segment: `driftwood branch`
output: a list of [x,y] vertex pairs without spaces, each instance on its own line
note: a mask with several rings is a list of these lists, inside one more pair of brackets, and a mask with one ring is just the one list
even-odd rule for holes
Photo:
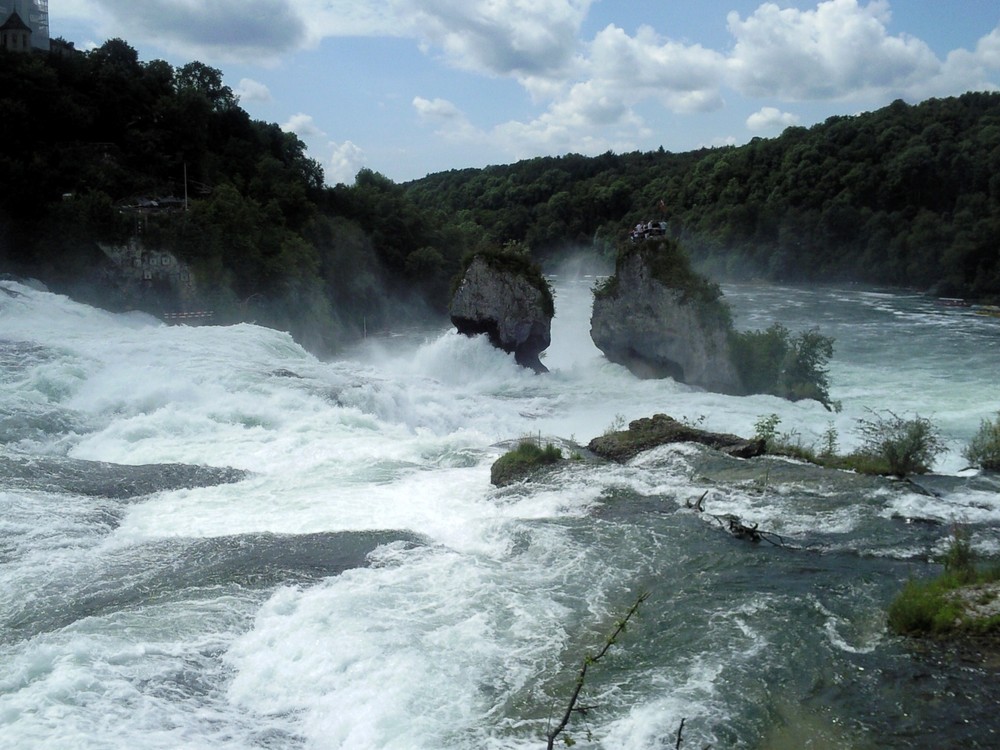
[[595,706],[576,707],[577,702],[586,679],[588,668],[592,665],[597,664],[607,653],[626,629],[629,622],[636,614],[641,604],[648,598],[649,594],[645,592],[640,594],[623,617],[618,622],[614,630],[596,655],[587,655],[584,659],[577,676],[571,696],[560,721],[547,735],[547,743],[546,750],[553,750],[555,740],[566,728],[574,712],[586,713]]
[[736,516],[731,514],[719,515],[704,512],[704,501],[709,491],[705,491],[696,502],[686,501],[686,507],[698,513],[703,513],[717,522],[734,537],[755,543],[765,541],[775,546],[787,546],[781,536],[773,532],[764,531],[759,529],[757,524],[750,526],[746,525]]

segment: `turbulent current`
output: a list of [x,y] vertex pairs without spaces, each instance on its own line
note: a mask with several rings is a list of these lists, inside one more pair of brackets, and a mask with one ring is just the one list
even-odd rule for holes
[[[910,294],[847,288],[726,287],[739,328],[765,328],[777,319],[794,331],[815,327],[837,339],[830,367],[831,394],[844,408],[831,414],[816,403],[713,395],[668,380],[642,381],[603,359],[588,338],[591,277],[554,276],[557,312],[544,377],[522,369],[482,338],[464,338],[444,327],[373,337],[333,361],[318,361],[285,334],[256,326],[170,327],[142,314],[113,315],[13,281],[0,282],[0,745],[18,749],[316,748],[422,750],[539,748],[565,709],[582,659],[599,648],[640,591],[650,595],[608,656],[592,666],[566,734],[580,747],[631,750],[674,747],[693,748],[993,748],[999,743],[997,664],[965,651],[910,642],[887,633],[884,609],[908,578],[935,575],[953,523],[966,524],[977,553],[1000,554],[1000,483],[964,467],[962,446],[999,407],[1000,320]],[[910,484],[829,471],[775,458],[731,459],[690,444],[655,449],[624,465],[575,460],[536,481],[496,490],[488,481],[492,462],[524,436],[557,443],[568,455],[608,429],[659,412],[713,430],[750,436],[762,415],[779,415],[778,431],[809,446],[834,434],[841,452],[858,446],[858,420],[883,410],[930,418],[948,445],[931,474]],[[736,540],[714,519],[729,513],[768,532],[776,544]],[[687,507],[704,494],[704,514]]]

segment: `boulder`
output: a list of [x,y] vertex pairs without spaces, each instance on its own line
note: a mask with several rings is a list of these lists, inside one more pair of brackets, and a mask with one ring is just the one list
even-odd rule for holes
[[612,432],[593,439],[587,446],[590,451],[601,457],[618,462],[625,462],[642,452],[665,444],[687,442],[702,444],[737,458],[750,458],[764,454],[766,450],[766,442],[762,439],[748,440],[735,435],[705,431],[682,423],[665,414],[657,414],[652,417],[631,421],[628,430]]
[[471,336],[485,333],[494,346],[514,355],[517,363],[540,373],[548,370],[540,361],[539,356],[551,343],[551,320],[553,316],[553,304],[551,292],[541,272],[528,259],[517,254],[477,254],[468,265],[453,295],[449,309],[451,321],[460,333]]
[[743,393],[741,380],[730,355],[729,336],[731,323],[717,287],[690,270],[686,256],[669,240],[647,240],[619,254],[615,276],[596,291],[591,320],[591,339],[609,360],[625,366],[639,378],[670,378],[716,392],[738,395]]
[[491,467],[491,483],[498,487],[503,487],[513,483],[528,479],[544,468],[554,466],[566,460],[562,455],[562,451],[556,445],[548,444],[543,448],[540,444],[532,440],[524,440],[519,443],[517,447],[501,456]]

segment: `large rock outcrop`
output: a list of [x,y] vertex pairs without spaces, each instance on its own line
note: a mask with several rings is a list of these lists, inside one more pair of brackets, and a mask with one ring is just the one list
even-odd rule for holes
[[614,461],[624,463],[644,451],[666,444],[688,442],[701,444],[738,458],[752,458],[766,453],[766,442],[759,438],[748,440],[735,435],[705,431],[682,423],[665,414],[657,414],[650,418],[643,418],[630,422],[628,430],[612,432],[592,439],[587,448],[597,455]]
[[649,240],[625,249],[619,254],[615,275],[596,291],[591,321],[591,336],[595,344],[610,361],[623,365],[638,377],[649,378],[671,377],[680,382],[727,394],[741,394],[744,388],[730,355],[729,336],[731,323],[716,286],[691,271],[686,256],[669,240]]
[[538,269],[528,259],[517,254],[478,254],[467,266],[450,303],[450,317],[459,332],[468,335],[486,334],[493,345],[507,352],[513,352],[517,363],[538,372],[548,372],[538,357],[551,343],[551,320],[553,316],[553,303],[551,291]]

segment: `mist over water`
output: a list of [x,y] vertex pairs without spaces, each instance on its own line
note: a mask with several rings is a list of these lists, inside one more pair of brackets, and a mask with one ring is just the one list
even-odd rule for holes
[[[588,338],[593,269],[565,267],[553,277],[557,312],[542,377],[487,344],[440,327],[370,338],[333,361],[319,361],[285,334],[256,326],[170,328],[145,315],[113,315],[8,281],[0,305],[0,746],[15,748],[537,748],[567,700],[581,658],[600,643],[641,590],[651,597],[611,658],[588,676],[585,702],[600,706],[569,726],[580,748],[672,747],[682,718],[686,747],[801,748],[805,738],[826,747],[992,747],[1000,723],[991,708],[999,696],[983,668],[921,653],[884,632],[884,608],[907,578],[937,572],[927,560],[945,544],[951,522],[968,522],[978,551],[997,553],[1000,500],[996,480],[965,471],[960,451],[984,418],[995,416],[1000,321],[908,294],[849,288],[723,287],[740,328],[763,328],[778,320],[794,331],[815,327],[837,339],[829,376],[841,413],[764,396],[734,399],[669,381],[640,381],[604,359]],[[530,435],[574,449],[615,424],[661,412],[716,430],[750,435],[761,415],[779,414],[779,429],[816,443],[832,423],[843,451],[857,445],[857,419],[883,408],[931,418],[949,445],[924,493],[909,485],[767,459],[740,462],[686,444],[650,451],[624,466],[574,462],[535,482],[497,490],[489,484],[489,465],[515,441]],[[785,546],[747,545],[684,506],[704,493],[709,514],[732,513],[781,537]]]

